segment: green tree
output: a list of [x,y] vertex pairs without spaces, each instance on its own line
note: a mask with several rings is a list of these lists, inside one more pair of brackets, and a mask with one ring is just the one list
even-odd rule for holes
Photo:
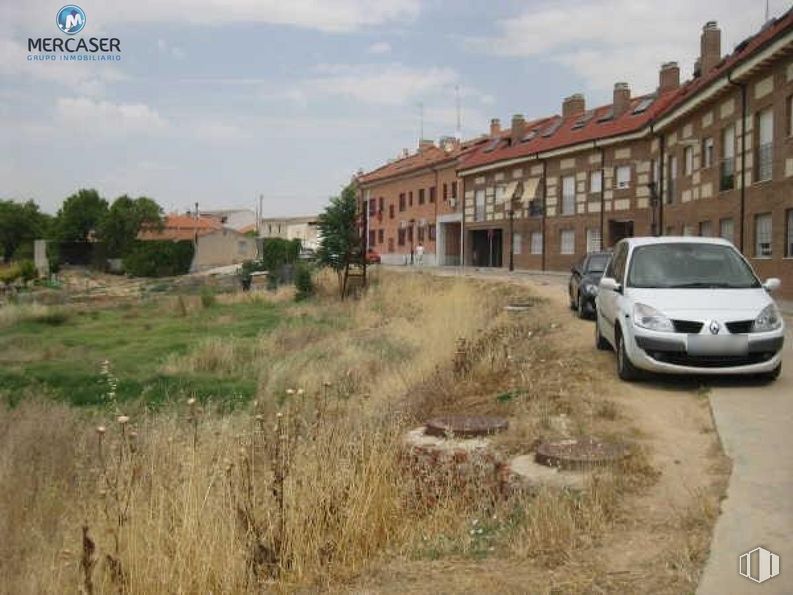
[[361,239],[357,219],[358,208],[355,184],[350,184],[342,190],[341,196],[331,198],[331,203],[319,217],[317,227],[320,235],[319,248],[317,252],[317,259],[320,264],[332,268],[338,275],[340,296],[344,298],[346,287],[346,278],[345,273],[349,264],[360,258],[361,252]]
[[88,240],[91,233],[97,230],[99,225],[104,219],[108,211],[108,203],[95,189],[81,189],[76,193],[70,196],[64,201],[56,217],[56,231],[58,239],[62,241],[84,242]]
[[105,243],[108,256],[112,258],[118,258],[126,256],[133,246],[139,232],[143,226],[161,228],[163,223],[162,208],[152,199],[145,197],[133,199],[125,194],[115,200],[110,207],[106,215],[100,223],[97,232],[98,238]]
[[2,247],[4,262],[10,260],[21,244],[45,237],[49,233],[50,217],[39,211],[39,207],[31,200],[23,203],[10,200],[0,200],[0,247]]

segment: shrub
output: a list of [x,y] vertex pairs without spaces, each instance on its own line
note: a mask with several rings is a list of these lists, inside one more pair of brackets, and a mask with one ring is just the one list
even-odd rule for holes
[[208,288],[203,288],[201,294],[201,303],[204,308],[209,308],[213,307],[216,303],[216,297],[212,289]]
[[263,267],[262,270],[275,271],[285,264],[291,264],[297,261],[300,251],[301,245],[300,240],[296,239],[292,240],[287,240],[280,238],[265,238],[262,242],[262,248],[260,261]]
[[22,275],[18,264],[15,264],[8,267],[0,268],[0,282],[7,284],[11,284],[18,278]]
[[142,277],[155,277],[172,276],[185,274],[189,271],[194,255],[194,244],[190,241],[181,241],[177,242],[165,241],[137,241],[130,252],[123,260],[124,268],[126,272],[133,276]]
[[33,261],[29,260],[24,260],[19,263],[18,268],[19,266],[20,275],[24,282],[27,282],[36,279],[38,276],[38,272],[35,265]]
[[294,282],[297,292],[295,296],[296,301],[301,301],[310,297],[314,294],[315,289],[312,277],[311,269],[306,265],[300,265],[296,268]]

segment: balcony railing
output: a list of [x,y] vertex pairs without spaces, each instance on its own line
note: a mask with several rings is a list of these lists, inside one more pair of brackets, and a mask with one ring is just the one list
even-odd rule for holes
[[722,159],[720,171],[720,190],[724,191],[733,189],[735,184],[735,161],[733,157]]
[[773,143],[766,143],[757,147],[757,181],[766,181],[772,179],[773,149]]

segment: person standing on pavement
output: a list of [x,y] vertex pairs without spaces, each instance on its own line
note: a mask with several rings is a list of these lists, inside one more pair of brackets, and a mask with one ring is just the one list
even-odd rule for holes
[[420,241],[415,249],[416,257],[416,262],[419,266],[423,264],[423,259],[424,249],[423,245]]

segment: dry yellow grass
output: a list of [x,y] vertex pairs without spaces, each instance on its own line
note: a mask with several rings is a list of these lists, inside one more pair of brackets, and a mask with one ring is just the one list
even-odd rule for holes
[[[631,487],[611,473],[598,474],[583,497],[542,492],[529,502],[522,495],[494,499],[493,485],[436,484],[430,497],[400,455],[402,431],[428,412],[457,407],[469,412],[499,406],[494,396],[521,380],[549,347],[525,338],[542,332],[545,323],[536,317],[511,318],[500,311],[511,289],[461,280],[442,280],[422,275],[383,275],[361,299],[341,303],[322,295],[314,302],[294,306],[294,317],[244,350],[231,339],[211,339],[162,364],[172,373],[197,370],[217,374],[255,374],[259,392],[248,408],[224,415],[191,400],[151,414],[143,403],[127,404],[121,424],[109,411],[80,411],[33,399],[23,401],[15,410],[0,410],[0,564],[0,592],[17,593],[88,591],[231,593],[344,585],[380,556],[427,559],[437,556],[481,556],[491,552],[552,567],[565,562],[576,549],[591,543],[610,522],[621,492]],[[529,398],[505,406],[508,414],[547,409],[547,417],[571,408],[560,378],[562,372],[525,378]],[[455,373],[452,361],[458,337],[469,340],[464,372]],[[543,429],[532,426],[521,434],[524,448]],[[576,423],[586,424],[595,414],[583,415]]]

